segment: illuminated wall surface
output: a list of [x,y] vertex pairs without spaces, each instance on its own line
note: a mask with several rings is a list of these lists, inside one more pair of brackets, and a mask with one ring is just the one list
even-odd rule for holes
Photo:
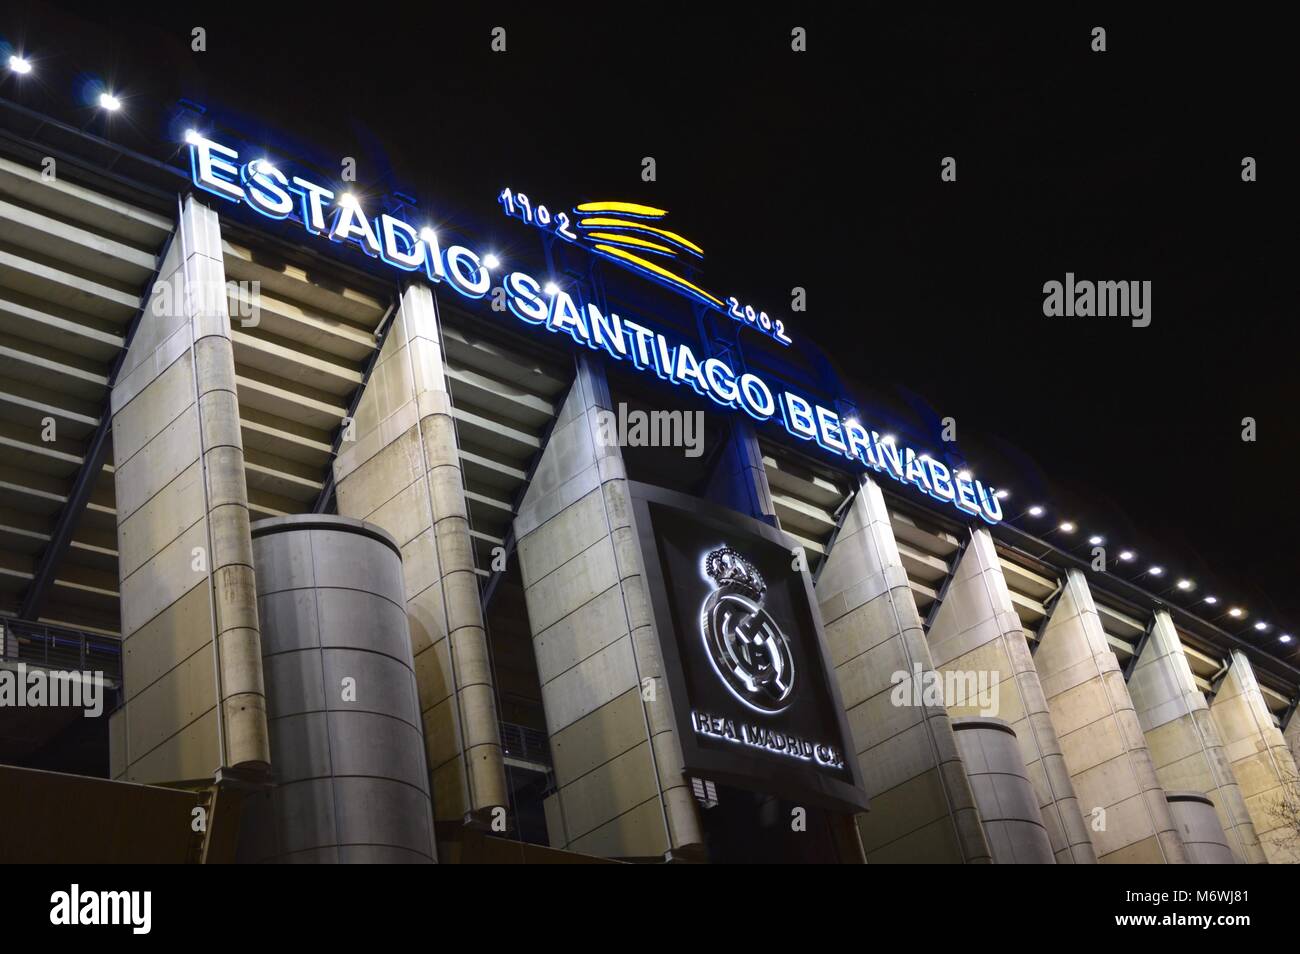
[[[108,777],[125,795],[180,785],[221,824],[186,836],[190,860],[617,859],[1095,863],[1297,862],[1300,848],[1278,809],[1295,791],[1295,669],[1128,585],[1031,539],[1004,521],[1004,493],[889,430],[818,370],[818,351],[791,321],[712,289],[698,267],[703,254],[658,208],[580,198],[549,209],[508,188],[484,204],[519,232],[518,261],[500,262],[470,234],[442,233],[201,128],[181,152],[189,167],[136,169],[151,188],[101,170],[42,180],[39,143],[8,142],[0,159],[0,303],[5,459],[0,479],[0,605],[5,665],[82,672],[110,701],[73,756],[50,743],[70,726],[64,710],[36,707],[2,732],[5,762]],[[283,519],[312,513],[350,518],[282,533]]]

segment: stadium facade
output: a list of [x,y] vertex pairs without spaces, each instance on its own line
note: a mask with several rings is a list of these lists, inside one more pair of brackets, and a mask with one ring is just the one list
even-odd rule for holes
[[[430,220],[439,203],[342,182],[300,157],[266,154],[195,112],[151,158],[6,101],[0,108],[0,599],[4,670],[21,695],[33,672],[64,673],[110,699],[100,720],[67,706],[0,706],[9,815],[31,821],[5,848],[9,860],[498,861],[788,861],[1006,863],[1291,863],[1300,854],[1284,805],[1296,795],[1298,670],[1286,658],[1027,530],[1022,505],[898,423],[874,422],[790,315],[777,317],[707,286],[700,250],[660,208],[596,197],[457,196],[479,216],[454,228]],[[76,805],[93,821],[63,838],[59,815]]]

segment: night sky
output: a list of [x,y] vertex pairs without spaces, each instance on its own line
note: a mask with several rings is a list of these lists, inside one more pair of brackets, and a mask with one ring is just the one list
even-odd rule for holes
[[[1010,489],[1009,516],[1034,502],[1092,532],[1157,564],[1281,627],[1300,631],[1300,587],[1295,586],[1297,397],[1294,267],[1294,57],[1286,31],[1254,17],[1141,21],[1097,11],[1076,19],[877,18],[852,9],[809,16],[805,5],[702,15],[703,6],[547,7],[448,15],[444,5],[319,5],[313,26],[249,8],[238,16],[105,5],[5,5],[0,36],[31,52],[44,88],[0,85],[0,93],[80,123],[94,119],[72,101],[79,72],[107,77],[126,103],[108,136],[161,158],[168,154],[155,115],[182,96],[263,124],[268,143],[289,136],[332,154],[357,156],[360,182],[390,180],[430,202],[447,195],[487,212],[504,184],[562,204],[585,198],[628,198],[668,208],[675,226],[707,249],[706,279],[787,315],[792,285],[808,289],[808,312],[789,316],[793,331],[822,343],[851,382],[868,420],[873,406],[907,409],[937,442],[940,417],[955,417],[961,448],[980,474]],[[1080,279],[1152,281],[1152,325],[1134,329],[1125,318],[1044,318],[1042,285],[1071,271]],[[808,52],[790,52],[791,27],[807,27]],[[506,27],[508,53],[490,52],[491,28]],[[1241,182],[1242,157],[1257,159],[1259,182]],[[1107,53],[1090,51],[1092,27],[1107,28]],[[956,157],[957,182],[940,182],[942,157]],[[207,52],[190,50],[192,27],[207,28]],[[641,157],[656,158],[658,181],[641,181]],[[1244,416],[1257,419],[1258,441],[1241,441]]]

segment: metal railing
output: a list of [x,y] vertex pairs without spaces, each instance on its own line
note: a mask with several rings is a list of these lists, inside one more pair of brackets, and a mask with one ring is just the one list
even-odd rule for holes
[[500,726],[503,751],[505,756],[548,766],[552,765],[548,736],[545,731],[517,724],[501,722]]
[[121,641],[116,637],[93,634],[35,622],[0,617],[0,660],[62,670],[75,670],[85,672],[102,672],[105,678],[112,679],[120,683],[122,674]]

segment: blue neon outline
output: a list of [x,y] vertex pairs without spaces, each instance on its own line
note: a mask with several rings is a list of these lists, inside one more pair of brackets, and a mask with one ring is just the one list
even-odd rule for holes
[[[927,466],[929,470],[930,495],[936,499],[952,505],[955,499],[956,490],[951,470],[946,465],[932,457],[927,457]],[[939,491],[939,484],[941,480],[949,489],[950,495],[946,496]],[[938,469],[942,474],[935,473]]]
[[[418,230],[408,222],[384,212],[372,219],[379,241],[379,258],[387,264],[404,271],[415,272],[423,268],[427,259],[427,252],[424,248],[425,243],[419,237]],[[412,243],[406,253],[413,256],[419,251],[419,260],[412,266],[389,257],[386,236],[390,234],[394,236],[394,244],[396,244],[397,229],[385,229],[385,220],[410,231],[401,234]]]
[[[600,242],[604,244],[616,245],[627,249],[665,257],[675,261],[679,259],[677,254],[671,250],[665,251],[647,248],[616,239],[602,238],[593,238],[587,235],[582,235],[583,239],[590,242]],[[624,260],[604,254],[604,257],[623,263]],[[595,248],[588,251],[595,252]]]
[[[618,350],[614,342],[620,342],[627,349],[628,343],[622,329],[623,320],[615,311],[605,315],[594,302],[584,302],[583,307],[587,314],[587,327],[591,334],[591,338],[587,345],[593,350],[606,352],[616,360],[627,360],[627,352]],[[596,327],[607,328],[616,334],[606,335],[602,329],[601,337],[605,340],[597,341]]]
[[[205,184],[200,175],[197,158],[199,143],[189,142],[192,180],[195,186],[211,194],[216,195],[237,205],[244,201],[242,190],[238,181],[231,181],[214,176],[219,181],[224,181],[241,192],[240,196],[234,196],[213,187]],[[235,160],[239,160],[239,153],[235,150],[207,138],[200,136],[196,133],[197,137],[209,145],[229,152]],[[226,159],[221,160],[230,166],[238,179],[239,173],[239,166]],[[204,150],[209,158],[209,167],[211,167],[212,149]]]
[[[628,358],[636,369],[641,370],[654,367],[655,363],[654,348],[654,339],[657,333],[641,324],[624,318],[622,324],[624,334],[628,336],[629,346],[629,353]],[[643,364],[638,343],[642,336],[637,334],[637,331],[644,331],[649,337],[650,343],[648,360]]]
[[[324,234],[327,238],[328,218],[324,208],[326,202],[333,202],[337,195],[331,190],[327,189],[312,181],[299,176],[291,176],[288,188],[290,192],[300,196],[300,222],[309,233],[320,236]],[[317,228],[312,221],[309,206],[311,196],[317,194],[321,197],[322,213],[321,217],[322,223],[321,228]]]
[[[544,325],[547,320],[548,308],[541,296],[542,292],[540,284],[528,273],[521,271],[513,271],[507,275],[503,283],[507,296],[507,307],[518,319],[530,325]],[[541,316],[535,318],[523,311],[519,299],[533,302],[541,312]]]
[[[550,296],[550,303],[547,310],[546,327],[549,332],[568,334],[577,344],[586,345],[588,340],[578,336],[578,329],[589,332],[581,312],[581,306],[570,293],[561,288],[556,293]],[[557,322],[558,305],[562,298],[569,303],[572,321],[566,321],[562,315]]]
[[[283,220],[292,215],[295,204],[288,188],[288,179],[272,164],[263,159],[253,159],[239,167],[240,181],[244,194],[244,202],[254,211],[272,220]],[[262,208],[254,198],[257,189],[263,192],[269,191],[268,186],[256,177],[268,178],[283,194],[289,209],[281,215]],[[284,182],[275,182],[274,177],[260,168],[252,168],[263,164],[269,165]]]
[[[816,422],[811,403],[796,393],[786,389],[779,400],[782,422],[786,430],[793,436],[806,441],[814,441],[816,436]],[[794,422],[795,412],[794,402],[798,401],[807,409],[807,417],[812,430],[806,433],[799,429]]]
[[[974,491],[973,480],[962,481],[959,477],[954,480],[954,487],[956,491],[956,495],[953,504],[958,510],[971,515],[976,515],[980,514],[980,509],[978,501],[974,496]],[[971,500],[968,506],[963,506],[964,500],[961,493],[961,488],[964,486],[969,487],[971,494]]]
[[632,226],[588,225],[577,224],[576,228],[586,237],[585,233],[592,231],[607,231],[643,235],[654,238],[675,246],[698,259],[703,260],[704,256],[700,253],[684,245],[680,241]]
[[[841,421],[841,431],[844,436],[849,459],[859,461],[864,465],[879,470],[879,464],[873,460],[874,452],[871,441],[869,430],[859,422]],[[861,440],[855,440],[849,436],[850,429],[861,434]],[[861,450],[854,450],[856,445]]]
[[[673,376],[676,360],[676,351],[680,344],[674,346],[670,345],[667,338],[656,331],[655,336],[655,347],[652,353],[654,361],[654,371],[659,378],[674,384],[678,383]],[[666,371],[662,366],[662,362],[666,357],[669,362],[669,367]],[[671,351],[666,355],[663,352],[664,347],[671,347]]]
[[[707,387],[703,381],[703,375],[701,363],[687,342],[679,342],[674,362],[673,375],[674,383],[688,385],[698,394],[702,396],[707,395]],[[683,363],[683,354],[688,355],[695,368],[694,376],[684,376],[680,373]]]
[[[333,219],[327,237],[331,242],[341,245],[352,243],[357,245],[368,256],[374,258],[380,256],[380,242],[374,234],[369,220],[362,209],[360,202],[354,197],[352,202],[347,205],[335,201]],[[363,235],[357,235],[351,232],[340,237],[336,234],[345,211],[352,216],[362,226]],[[373,249],[364,242],[365,238],[374,238],[375,242]]]
[[[752,372],[746,371],[738,378],[738,399],[741,408],[754,419],[763,422],[770,420],[777,412],[780,401],[772,394],[771,389],[763,379]],[[772,402],[772,408],[764,414],[758,413],[750,409],[748,399],[749,395],[744,385],[745,381],[751,379],[759,384]]]
[[[576,205],[571,210],[572,215],[578,217],[584,217],[602,215],[613,215],[624,216],[645,221],[656,222],[663,221],[669,213],[666,209],[662,215],[655,216],[639,213],[608,211],[599,212],[595,211],[582,212],[578,210]],[[607,201],[624,201],[622,200],[604,200]]]
[[882,440],[877,432],[871,431],[872,440],[877,452],[877,456],[881,463],[881,471],[901,483],[907,483],[903,470],[904,454],[896,441],[887,442]]
[[[976,496],[979,501],[980,515],[985,522],[994,525],[1002,521],[1004,515],[1000,500],[996,495],[996,488],[990,486],[986,489],[979,480],[974,480]],[[990,505],[996,513],[989,513]]]
[[[486,296],[491,287],[491,277],[490,270],[483,265],[477,253],[467,247],[459,245],[452,245],[443,252],[443,260],[449,284],[464,297],[476,300]],[[467,257],[472,258],[476,273],[483,279],[483,289],[479,291],[461,286],[460,281],[462,277],[452,265],[453,257],[460,259]],[[458,252],[465,253],[462,255],[453,255]]]
[[[707,383],[707,394],[713,401],[721,406],[735,409],[738,398],[738,390],[735,373],[727,363],[718,357],[707,357],[701,366],[703,375]],[[707,370],[711,366],[725,370],[733,397],[728,400]]]
[[636,264],[598,250],[593,247],[582,246],[591,254],[598,256],[619,266],[637,273],[679,294],[688,295],[706,305],[712,307],[717,307],[715,302],[695,291],[680,284],[672,282]]
[[[842,457],[853,459],[853,455],[849,452],[847,444],[844,438],[842,421],[837,413],[819,404],[814,404],[813,408],[817,439],[817,443],[825,449]],[[823,418],[822,411],[834,419],[834,427],[841,442],[840,446],[833,445],[826,436],[826,423]]]

